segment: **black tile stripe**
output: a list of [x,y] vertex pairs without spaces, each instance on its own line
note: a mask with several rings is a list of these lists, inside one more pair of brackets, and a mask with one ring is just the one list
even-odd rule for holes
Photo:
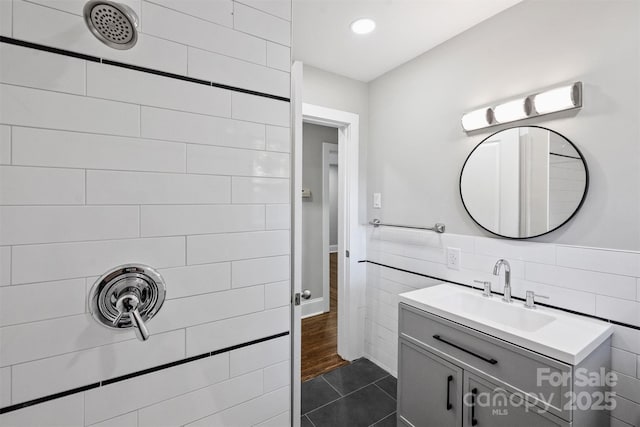
[[101,383],[97,382],[92,384],[68,390],[54,394],[45,396],[35,399],[17,404],[5,407],[0,409],[0,414],[3,414],[46,402],[52,400],[68,396],[74,394],[82,392],[99,387]]
[[165,77],[199,84],[209,86],[211,86],[211,82],[204,80],[190,77],[168,72],[135,65],[123,63],[118,61],[114,61],[106,59],[102,59],[101,62],[104,64],[128,69],[146,73]]
[[179,360],[128,374],[98,382],[45,396],[24,402],[0,408],[0,414],[3,414],[64,397],[114,383],[120,382],[144,375],[181,365],[241,348],[250,346],[275,339],[289,335],[289,331],[284,332],[243,343],[217,350]]
[[[536,301],[536,305],[544,306],[569,313],[604,321],[613,324],[637,330],[640,330],[640,326],[633,325],[618,321],[584,313]],[[415,275],[431,279],[463,286],[468,288],[477,289],[467,284],[456,282],[438,277],[412,271],[369,260],[360,260],[359,263],[367,263]],[[523,298],[512,296],[512,299],[523,301],[525,300]],[[503,295],[502,293],[494,291],[491,292],[498,295]]]
[[101,62],[100,58],[95,56],[88,55],[54,47],[50,47],[35,43],[25,41],[4,36],[0,36],[0,42],[34,49],[76,58],[83,59],[88,61],[97,62]]
[[290,98],[242,88],[177,74],[150,68],[120,62],[107,59],[43,45],[12,38],[4,36],[0,36],[0,42],[25,47],[48,52],[105,64],[165,77],[174,79],[232,91],[276,100],[286,102],[290,102]]

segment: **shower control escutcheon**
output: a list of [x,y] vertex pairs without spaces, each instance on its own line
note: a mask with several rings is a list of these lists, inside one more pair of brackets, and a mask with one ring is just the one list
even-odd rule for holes
[[164,302],[166,293],[165,283],[161,275],[154,269],[146,265],[132,264],[127,264],[115,268],[106,273],[96,281],[91,290],[89,297],[89,309],[94,318],[103,326],[114,329],[129,329],[133,328],[139,340],[144,341],[149,338],[149,333],[146,323],[157,314]]

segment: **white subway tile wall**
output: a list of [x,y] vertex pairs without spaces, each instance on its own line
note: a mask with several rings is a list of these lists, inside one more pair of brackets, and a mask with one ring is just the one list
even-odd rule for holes
[[[44,5],[58,10],[67,12],[71,14],[78,15],[82,15],[84,3],[71,0],[33,0],[30,2],[34,3]],[[140,15],[140,0],[123,0],[121,3],[125,4],[131,8],[136,14]]]
[[25,323],[83,313],[85,312],[85,279],[72,279],[68,280],[13,286],[0,287],[0,327],[10,325]]
[[287,127],[266,126],[266,140],[267,150],[285,152],[289,153],[291,150],[291,142],[290,133]]
[[[32,128],[14,127],[12,143],[13,156],[12,161],[13,165],[73,168],[84,168],[118,170],[185,173],[186,149],[185,144],[155,140],[84,133],[58,131]],[[154,156],[149,156],[148,152],[153,152]]]
[[0,165],[11,164],[11,149],[12,151],[11,142],[11,126],[0,125]]
[[[474,285],[473,280],[490,280],[494,290],[502,292],[504,273],[498,278],[492,275],[493,264],[500,258],[507,258],[511,264],[513,295],[522,298],[528,289],[550,297],[543,302],[559,307],[640,327],[640,252],[622,251],[599,248],[590,248],[472,236],[381,228],[369,230],[367,253],[368,260],[459,283]],[[441,281],[386,268],[373,264],[367,264],[367,301],[365,347],[367,356],[395,374],[397,363],[397,350],[398,294],[415,289],[436,285]],[[612,413],[613,426],[640,425],[640,330],[615,324],[612,345],[612,367],[621,379],[616,387],[618,407]],[[461,269],[458,271],[446,268],[446,247],[461,248]]]
[[252,286],[258,284],[268,283],[287,280],[289,276],[289,256],[280,256],[278,257],[250,259],[252,260],[234,261],[232,264],[232,285],[234,288],[239,287]]
[[114,66],[108,66],[92,62],[87,62],[87,95],[96,98],[113,100],[168,109],[198,113],[228,118],[231,114],[231,92],[226,90],[150,74]]
[[274,0],[267,1],[263,0],[242,0],[235,3],[241,3],[275,16],[279,17],[286,20],[291,20],[291,9],[285,2]]
[[[289,209],[290,139],[288,102],[0,42],[0,330],[0,407],[8,406],[276,334],[289,331]],[[290,96],[290,0],[241,4],[234,1],[125,0],[141,17],[140,38],[135,48],[124,52],[108,48],[90,34],[82,19],[83,0],[59,1],[0,1],[0,35],[275,96]],[[97,425],[104,426],[179,425],[229,420],[252,424],[289,423],[289,337],[283,337],[153,372],[0,415],[0,425]],[[115,332],[97,324],[87,311],[86,296],[97,276],[120,264],[137,262],[158,268],[167,281],[167,302],[148,326],[152,336],[148,342],[139,342],[131,331]]]
[[[135,339],[43,359],[17,365],[12,367],[12,398],[16,401],[24,401],[89,384],[153,366],[161,365],[184,357],[184,346],[179,345],[185,340],[184,330],[178,330],[166,333],[155,334],[154,339],[147,342],[141,342]],[[105,355],[109,355],[109,362],[105,364]],[[42,382],[42,378],[47,378],[46,382]]]
[[290,289],[291,285],[289,281],[285,281],[266,284],[265,287],[265,309],[268,309],[280,307],[290,304],[291,297],[290,294]]
[[180,426],[255,398],[261,395],[263,391],[263,371],[258,371],[230,379],[168,400],[139,410],[139,426],[143,427],[166,426]]
[[12,36],[12,1],[4,1],[0,3],[0,35],[10,37]]
[[202,0],[193,0],[189,1],[177,0],[152,0],[153,3],[202,19],[229,27],[233,27],[233,0],[218,0],[214,1]]
[[11,247],[1,246],[0,249],[0,286],[7,286],[11,284]]
[[136,105],[50,91],[0,84],[0,121],[4,124],[19,126],[55,129],[127,136],[138,136],[140,128],[139,123],[140,107]]
[[289,155],[285,153],[278,153],[262,151],[198,145],[190,145],[187,150],[187,172],[195,174],[232,175],[237,176],[259,176],[285,178],[289,178]]
[[[288,412],[288,406],[286,402],[290,394],[290,388],[287,386],[261,396],[257,398],[207,417],[206,417],[185,426],[191,427],[220,426],[251,426],[256,425],[266,418],[270,420],[277,417],[281,417]],[[288,425],[290,420],[287,420],[284,425]]]
[[285,127],[290,127],[289,104],[284,101],[254,96],[248,94],[233,92],[232,97],[233,112],[231,116],[235,119],[250,121]]
[[164,39],[172,40],[181,44],[198,48],[259,64],[266,65],[266,40],[191,16],[144,1],[142,5],[142,13],[144,17],[143,32]]
[[192,356],[200,354],[210,349],[223,348],[235,345],[276,334],[283,330],[287,329],[290,322],[289,315],[289,307],[283,307],[272,309],[247,315],[198,325],[187,329],[187,356]]
[[239,177],[232,177],[232,202],[241,204],[246,203],[287,204],[290,202],[289,179],[263,178]]
[[[265,126],[261,124],[204,115],[146,107],[142,107],[141,116],[142,125],[141,132],[142,136],[154,139],[162,139],[199,144],[222,146],[260,150],[265,150]],[[285,132],[289,132],[289,128],[285,128]]]
[[291,27],[289,21],[263,12],[251,7],[248,7],[240,3],[236,3],[234,9],[234,28],[239,30],[286,46],[290,45]]
[[195,48],[189,48],[188,74],[192,77],[210,80],[244,88],[251,90],[261,91],[280,96],[288,97],[290,93],[289,73],[272,68]]
[[208,264],[180,267],[158,270],[168,283],[173,283],[172,292],[167,295],[167,299],[171,299],[202,294],[230,289],[231,275],[231,267],[230,263],[220,263],[218,264]]
[[290,64],[290,48],[282,45],[271,42],[267,42],[267,66],[278,69],[284,71],[289,72]]
[[291,221],[290,209],[290,205],[286,204],[281,204],[277,205],[266,205],[266,225],[267,229],[289,229]]
[[0,405],[4,407],[10,405],[11,401],[11,367],[6,367],[4,368],[0,368]]
[[[83,62],[61,55],[5,44],[0,44],[0,56],[2,60],[0,64],[0,75],[2,75],[2,82],[14,85],[84,95],[86,86],[85,75],[85,66]],[[51,79],[52,74],[59,77],[55,79]],[[41,67],[42,63],[47,63],[47,67]]]
[[127,414],[108,419],[102,422],[91,424],[91,427],[138,427],[138,414],[136,410]]

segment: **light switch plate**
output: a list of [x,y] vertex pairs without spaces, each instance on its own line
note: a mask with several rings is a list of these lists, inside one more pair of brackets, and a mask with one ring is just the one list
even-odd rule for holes
[[373,193],[373,208],[381,208],[381,193]]

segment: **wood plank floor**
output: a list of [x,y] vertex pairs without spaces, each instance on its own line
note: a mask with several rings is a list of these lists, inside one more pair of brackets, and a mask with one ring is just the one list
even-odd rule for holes
[[337,310],[338,306],[337,293],[337,253],[330,253],[330,312],[308,318],[302,320],[301,380],[306,381],[336,368],[350,364],[337,355]]

